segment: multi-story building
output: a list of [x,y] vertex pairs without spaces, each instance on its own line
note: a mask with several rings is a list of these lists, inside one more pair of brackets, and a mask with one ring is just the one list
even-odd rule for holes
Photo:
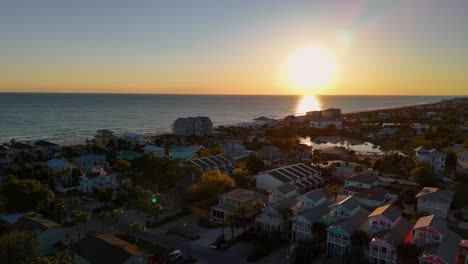
[[198,116],[194,117],[180,118],[176,119],[172,126],[172,130],[173,134],[181,136],[188,136],[193,135],[202,136],[211,135],[213,128],[213,124],[209,117]]
[[236,213],[237,208],[242,205],[247,207],[247,212],[246,217],[247,221],[254,221],[255,217],[258,213],[258,210],[255,208],[257,203],[265,204],[267,198],[264,194],[257,192],[240,188],[231,191],[218,196],[218,204],[211,207],[211,215],[210,219],[212,222],[223,223],[228,213]]
[[114,135],[112,131],[105,129],[101,129],[103,130],[98,130],[96,135],[95,136],[95,142],[96,146],[103,148],[104,148],[111,142],[115,139]]
[[351,243],[350,238],[355,231],[360,230],[366,231],[367,218],[370,212],[360,206],[359,202],[353,196],[349,196],[341,201],[338,201],[329,206],[330,210],[329,217],[330,226],[327,230],[327,254],[330,256],[344,256],[348,254]]
[[419,264],[435,264],[444,263],[442,264],[458,263],[458,254],[461,238],[454,232],[447,228],[447,223],[435,215],[428,215],[430,216],[421,217],[416,223],[413,228],[412,234],[413,242],[421,249],[421,253],[419,257]]
[[422,146],[415,149],[415,151],[416,157],[418,161],[428,163],[434,171],[439,173],[444,171],[445,169],[446,156],[445,154],[434,149],[428,150]]
[[235,166],[234,162],[221,155],[214,155],[216,156],[211,156],[198,158],[194,159],[188,161],[189,164],[191,164],[200,169],[201,172],[204,172],[212,170],[218,170],[228,175],[232,175],[235,168]]
[[268,196],[269,200],[268,201],[269,203],[273,203],[286,199],[295,195],[298,194],[297,188],[291,183],[285,183],[275,188],[268,190]]
[[383,188],[378,186],[379,184],[379,179],[377,176],[367,173],[360,173],[349,177],[345,179],[345,183],[344,187],[342,191],[342,195],[352,195],[362,204],[368,207],[372,208],[384,205],[389,195],[388,191]]
[[91,172],[94,165],[103,165],[108,164],[106,161],[106,155],[89,154],[87,155],[86,155],[75,158],[75,164],[81,168],[84,172]]
[[114,189],[118,188],[122,184],[127,183],[131,183],[131,179],[127,176],[114,174],[112,170],[106,168],[102,165],[97,165],[93,167],[91,172],[87,172],[82,175],[79,182],[80,184],[79,189],[81,192],[92,193],[102,190],[109,189]]
[[308,166],[301,163],[290,165],[262,172],[254,176],[256,183],[257,189],[264,190],[269,190],[280,186],[284,184],[289,183],[293,184],[300,193],[304,193],[308,191],[314,190],[323,184],[323,179],[319,176],[319,172],[311,167]]
[[60,153],[60,146],[54,143],[49,142],[47,141],[42,140],[34,142],[34,145],[39,155],[40,156],[48,160],[51,159],[56,158]]
[[464,174],[464,175],[468,174],[468,151],[463,151],[458,153],[457,154],[457,161],[456,172],[460,174]]
[[260,149],[257,154],[257,157],[261,159],[266,167],[270,168],[271,167],[276,167],[280,166],[281,154],[281,153],[280,149],[271,145],[269,145]]
[[289,226],[290,220],[294,213],[297,205],[297,200],[298,194],[293,195],[293,196],[271,203],[267,206],[263,208],[261,214],[258,215],[255,220],[256,224],[256,231],[261,233],[268,234],[275,232],[280,232],[284,237],[289,237],[290,230]]
[[387,205],[375,209],[368,217],[368,233],[370,234],[371,240],[369,244],[370,249],[369,254],[369,264],[375,264],[386,263],[393,264],[397,264],[397,256],[396,251],[398,246],[405,243],[410,243],[412,238],[412,232],[411,232],[413,225],[400,215],[402,214],[394,207]]
[[341,160],[333,160],[331,161],[327,161],[320,164],[320,168],[321,168],[326,171],[330,178],[332,178],[338,180],[343,181],[347,178],[355,174],[356,174],[356,168],[361,166],[360,164],[352,162],[349,162]]
[[447,218],[453,198],[455,193],[454,192],[438,188],[430,187],[425,187],[416,195],[417,203],[417,211],[433,214],[443,219]]

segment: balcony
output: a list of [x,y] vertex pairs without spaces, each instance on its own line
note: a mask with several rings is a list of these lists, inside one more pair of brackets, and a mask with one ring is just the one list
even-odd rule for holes
[[350,240],[346,239],[345,241],[345,239],[329,236],[328,235],[327,241],[332,243],[346,246],[350,245]]
[[396,255],[392,252],[394,251],[388,251],[385,253],[381,251],[373,249],[372,248],[369,254],[370,254],[369,256],[373,258],[377,258],[381,260],[385,260],[387,262],[391,263],[395,263],[396,261]]

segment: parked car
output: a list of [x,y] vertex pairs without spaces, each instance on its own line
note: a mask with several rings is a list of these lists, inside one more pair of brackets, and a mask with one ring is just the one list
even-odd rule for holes
[[180,250],[175,250],[168,254],[169,261],[170,263],[174,263],[182,259],[183,254],[182,253]]

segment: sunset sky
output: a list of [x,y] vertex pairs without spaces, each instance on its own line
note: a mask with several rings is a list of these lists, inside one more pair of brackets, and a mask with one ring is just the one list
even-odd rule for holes
[[[219,0],[173,0],[169,1],[145,0],[8,0],[0,2],[0,92],[84,92],[206,94],[297,94],[456,95],[466,95],[468,90],[468,0],[326,0],[322,1],[246,0],[229,1]],[[284,65],[295,52],[308,47],[321,47],[333,57],[336,69],[331,79],[320,87],[300,88],[287,81]]]

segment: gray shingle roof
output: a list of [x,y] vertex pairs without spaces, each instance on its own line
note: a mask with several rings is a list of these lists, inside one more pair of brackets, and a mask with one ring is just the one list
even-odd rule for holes
[[346,219],[337,223],[338,224],[331,226],[334,227],[339,227],[344,230],[349,234],[351,235],[354,231],[358,230],[364,223],[366,223],[370,211],[364,208],[361,208],[358,212]]
[[458,253],[461,237],[452,231],[448,229],[440,243],[430,244],[426,245],[423,249],[421,254],[430,255],[436,256],[441,259],[447,263],[456,263],[456,260]]
[[451,203],[453,199],[455,193],[454,192],[438,188],[430,187],[424,187],[416,196],[416,198],[423,197],[427,199],[438,201],[442,201],[441,200],[448,203]]
[[413,224],[403,218],[400,218],[400,219],[392,229],[379,232],[374,235],[376,237],[382,240],[384,240],[389,244],[390,244],[395,250],[398,245],[402,244],[405,240],[405,239],[411,231],[413,227]]
[[310,208],[303,210],[297,214],[305,218],[308,222],[312,224],[319,221],[321,217],[323,217],[328,211],[328,205],[325,203],[322,204],[314,208]]
[[314,202],[316,202],[327,196],[322,190],[318,189],[311,191],[301,196],[306,197]]
[[382,215],[392,222],[395,222],[397,219],[401,214],[401,212],[397,209],[394,207],[389,205],[385,205],[377,208],[368,216],[371,217],[379,215]]
[[430,227],[441,234],[444,234],[447,229],[447,223],[440,218],[434,215],[430,215],[428,216],[420,217],[416,223],[413,228],[416,229],[424,228],[426,227]]
[[357,207],[360,207],[360,203],[352,196],[349,196],[341,200],[335,202],[328,207],[333,207],[339,205],[343,206],[345,208],[351,211]]
[[286,183],[281,185],[276,188],[275,189],[284,194],[286,194],[290,192],[295,191],[296,189],[294,185],[290,183]]
[[376,176],[363,174],[355,174],[351,176],[350,176],[344,180],[348,181],[355,182],[367,184],[372,184],[378,181],[380,179]]

